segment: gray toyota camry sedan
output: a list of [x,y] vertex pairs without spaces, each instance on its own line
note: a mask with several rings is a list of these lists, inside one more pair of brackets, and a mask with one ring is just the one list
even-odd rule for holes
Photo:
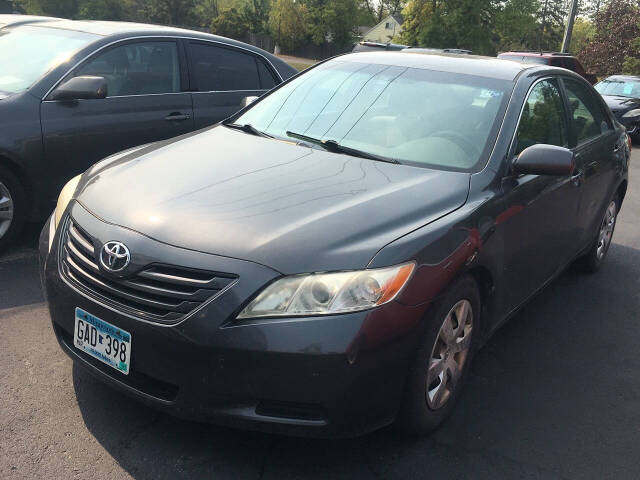
[[586,272],[596,272],[605,262],[627,186],[630,146],[627,134],[589,83],[569,70],[465,55],[433,55],[408,51],[350,54],[326,61],[293,78],[221,123],[202,131],[132,149],[106,158],[66,184],[40,239],[42,274],[54,331],[62,349],[78,364],[107,384],[150,405],[182,417],[264,431],[313,436],[356,436],[395,422],[407,432],[423,434],[435,429],[454,409],[475,352],[507,318],[572,262]]

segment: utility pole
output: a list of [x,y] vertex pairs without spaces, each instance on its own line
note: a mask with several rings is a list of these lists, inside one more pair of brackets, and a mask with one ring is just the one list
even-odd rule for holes
[[562,46],[561,53],[568,53],[570,46],[573,28],[576,14],[577,14],[578,0],[571,0],[571,5],[565,33]]

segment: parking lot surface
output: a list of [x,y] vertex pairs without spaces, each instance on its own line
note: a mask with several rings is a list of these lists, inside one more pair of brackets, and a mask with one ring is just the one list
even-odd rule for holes
[[499,331],[476,356],[467,386],[452,418],[437,433],[425,438],[405,438],[389,428],[361,438],[335,441],[298,439],[234,430],[179,420],[152,410],[103,385],[72,363],[57,345],[40,288],[36,252],[38,224],[29,228],[19,245],[0,255],[0,478],[215,479],[292,478],[342,479],[367,478],[637,478],[640,451],[640,216],[640,146],[633,152],[630,185],[607,260],[600,273],[588,276],[566,271]]

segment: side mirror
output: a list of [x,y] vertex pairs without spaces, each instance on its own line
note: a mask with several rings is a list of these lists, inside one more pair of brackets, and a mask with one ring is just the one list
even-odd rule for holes
[[70,79],[58,86],[49,97],[50,100],[68,100],[91,99],[104,99],[107,95],[107,82],[104,77],[94,76],[79,76]]
[[573,172],[574,166],[574,155],[572,151],[566,148],[552,145],[542,144],[537,144],[527,148],[520,153],[513,163],[513,172],[520,174],[526,174],[547,175],[562,176],[569,175]]
[[256,96],[247,96],[242,99],[241,104],[240,103],[241,108],[245,108],[246,107],[255,101],[260,97]]

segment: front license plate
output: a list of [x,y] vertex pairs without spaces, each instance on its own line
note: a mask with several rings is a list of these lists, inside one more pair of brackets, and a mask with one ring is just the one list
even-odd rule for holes
[[129,373],[131,349],[131,337],[130,333],[106,322],[81,309],[76,306],[75,313],[74,346],[126,375]]

